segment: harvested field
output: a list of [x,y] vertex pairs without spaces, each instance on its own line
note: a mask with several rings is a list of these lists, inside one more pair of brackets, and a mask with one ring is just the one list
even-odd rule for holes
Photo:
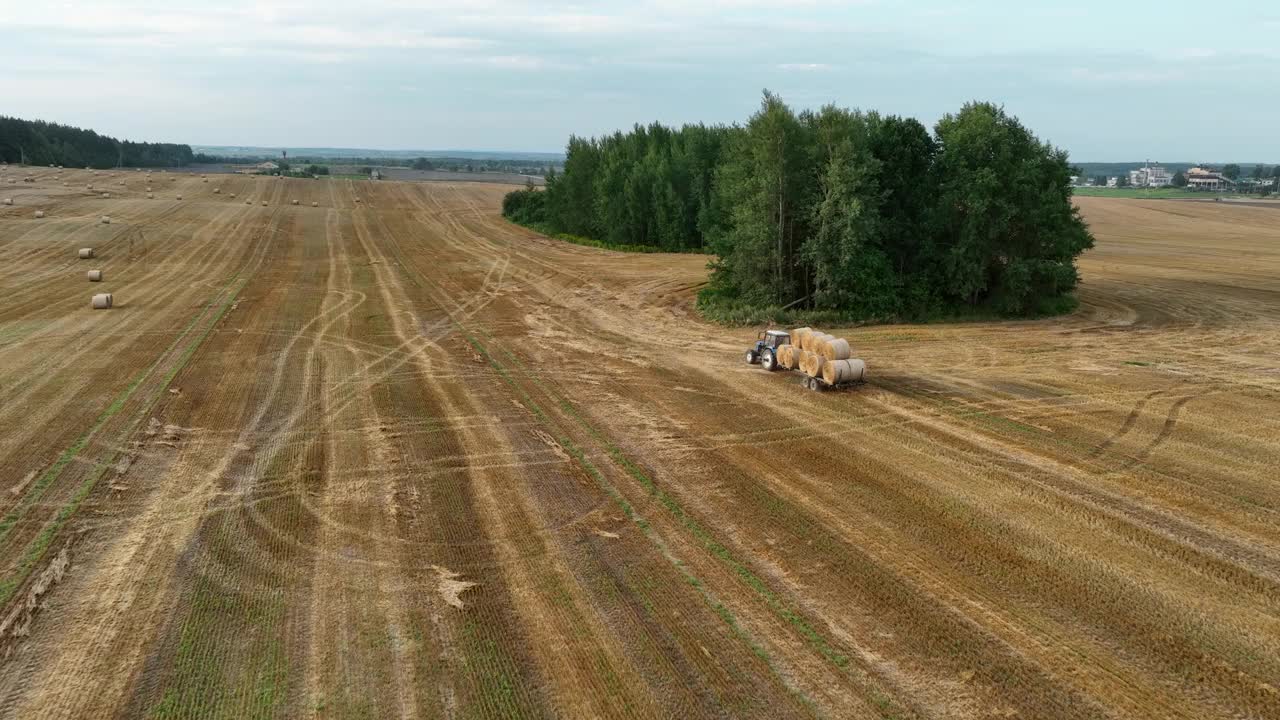
[[[1196,718],[1280,717],[1280,252],[1270,208],[1081,198],[1100,243],[1082,260],[1081,310],[1067,318],[1031,322],[837,329],[868,364],[869,384],[849,392],[811,394],[794,377],[740,364],[754,330],[723,330],[697,321],[690,304],[706,273],[704,256],[623,255],[550,241],[501,220],[501,185],[223,178],[219,196],[197,176],[178,175],[158,200],[145,199],[145,174],[130,174],[108,200],[86,190],[88,171],[36,171],[0,211],[0,565],[0,716],[17,718],[192,717],[595,717]],[[95,313],[77,248],[92,246],[115,307]]]

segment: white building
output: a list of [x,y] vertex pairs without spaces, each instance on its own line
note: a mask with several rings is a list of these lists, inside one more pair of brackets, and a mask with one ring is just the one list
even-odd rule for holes
[[1111,188],[1117,188],[1119,185],[1119,177],[1108,177],[1106,187]]
[[1172,185],[1172,175],[1162,166],[1149,164],[1129,173],[1129,184],[1134,187],[1149,187],[1153,188],[1166,187]]

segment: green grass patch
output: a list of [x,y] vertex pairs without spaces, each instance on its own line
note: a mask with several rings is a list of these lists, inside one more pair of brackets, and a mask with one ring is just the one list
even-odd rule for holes
[[578,245],[613,251],[650,254],[655,253],[694,254],[711,255],[709,250],[702,248],[680,249],[668,249],[654,246],[611,243],[590,238],[564,233],[560,233],[545,225],[530,223],[521,223],[507,217],[508,222],[544,235],[550,238]]
[[987,307],[958,306],[945,310],[935,310],[924,313],[877,317],[869,317],[855,312],[836,310],[786,309],[779,306],[757,306],[723,296],[711,288],[706,288],[697,295],[696,308],[703,318],[724,326],[735,327],[766,325],[788,327],[847,327],[888,324],[920,324],[998,322],[1044,318],[1069,314],[1078,307],[1078,301],[1072,294],[1043,299],[1033,311],[1024,315],[1012,316],[996,312]]
[[1073,195],[1080,197],[1100,197],[1138,199],[1179,199],[1192,198],[1201,199],[1224,198],[1238,198],[1238,194],[1221,193],[1205,191],[1191,190],[1180,188],[1117,188],[1084,187],[1073,189]]

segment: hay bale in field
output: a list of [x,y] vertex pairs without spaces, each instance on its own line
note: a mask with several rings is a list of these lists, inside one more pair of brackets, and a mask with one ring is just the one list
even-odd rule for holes
[[103,224],[110,224],[111,220],[110,216],[105,216],[105,215],[101,217],[100,222]]
[[235,193],[230,193],[229,196],[230,198],[235,199],[237,196],[237,194]]
[[245,202],[246,205],[250,205],[252,204],[252,200],[250,199],[246,199]]
[[78,252],[78,259],[90,259],[95,256],[93,248],[81,248]]
[[825,362],[822,369],[822,377],[829,384],[837,384],[862,381],[865,376],[865,363],[859,359],[843,359]]
[[851,356],[851,349],[847,340],[843,338],[836,338],[825,344],[822,355],[829,361],[848,360]]
[[89,282],[101,282],[103,279],[103,272],[100,270],[88,270],[87,273],[87,277]]
[[313,208],[318,207],[318,202],[313,201],[311,204],[311,205]]
[[177,194],[179,195],[176,195],[176,200],[180,200],[179,201],[183,200],[183,196],[181,194]]
[[152,193],[147,193],[147,198],[150,199],[154,199],[154,194]]
[[214,194],[220,194],[220,189],[218,188],[214,188],[213,193]]
[[154,191],[152,190],[154,189],[150,186],[148,186],[144,189],[148,192]]
[[290,202],[295,206],[299,204],[299,201],[295,199],[294,199]]
[[3,200],[3,204],[9,206],[13,205],[13,202],[11,198],[6,198]]
[[92,184],[88,184],[87,186],[86,184],[86,190],[91,191],[95,188],[93,186]]
[[45,216],[45,212],[42,210],[39,210],[35,211],[34,216],[37,219],[43,219]]
[[261,206],[267,206],[268,204],[269,203],[265,200],[263,200],[261,204],[263,205]]
[[110,197],[110,193],[106,192],[102,192],[104,193],[101,193],[101,197],[105,199],[109,199]]
[[92,296],[91,304],[93,309],[110,309],[113,304],[113,296],[109,293],[100,293]]

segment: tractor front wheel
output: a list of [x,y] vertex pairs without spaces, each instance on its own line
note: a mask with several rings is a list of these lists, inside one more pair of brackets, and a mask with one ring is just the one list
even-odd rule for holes
[[759,355],[753,350],[748,350],[745,357],[747,364],[752,365],[757,364],[760,360]]

